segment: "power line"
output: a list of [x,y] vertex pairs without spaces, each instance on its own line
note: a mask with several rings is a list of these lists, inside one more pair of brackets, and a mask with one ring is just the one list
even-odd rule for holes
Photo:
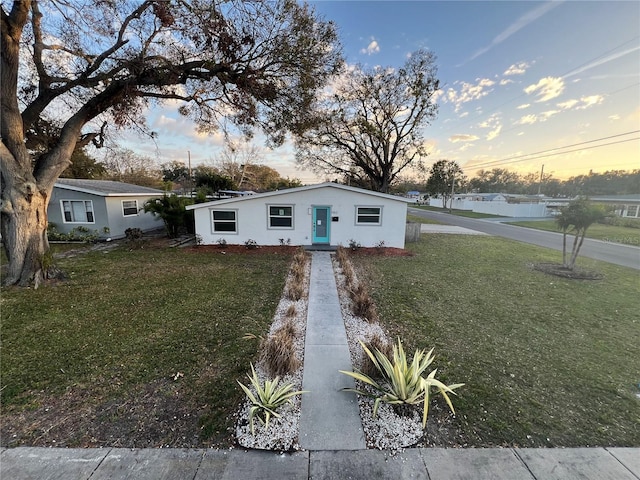
[[574,152],[574,151],[587,150],[600,147],[600,146],[613,145],[619,143],[624,143],[629,141],[636,140],[640,137],[599,145],[567,151],[558,152],[551,154],[551,152],[588,144],[638,133],[640,133],[640,130],[631,131],[623,133],[586,141],[568,145],[526,154],[517,155],[498,160],[494,160],[466,166],[468,168],[478,168],[495,165],[501,165],[540,158]]

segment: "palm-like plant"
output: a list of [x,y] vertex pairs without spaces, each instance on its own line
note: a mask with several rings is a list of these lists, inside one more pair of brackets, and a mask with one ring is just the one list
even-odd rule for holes
[[375,399],[373,413],[374,418],[381,402],[399,405],[415,405],[423,402],[423,416],[422,421],[423,429],[426,425],[429,405],[430,388],[434,387],[442,394],[452,412],[456,413],[454,409],[448,394],[465,384],[454,384],[448,386],[435,378],[437,368],[424,377],[425,371],[433,361],[434,357],[432,348],[427,354],[424,350],[417,350],[414,354],[413,359],[409,362],[399,338],[397,344],[393,346],[392,358],[390,359],[378,349],[371,350],[361,341],[361,345],[382,377],[379,381],[359,371],[339,371],[372,387],[374,392],[349,388],[345,390]]
[[238,383],[246,394],[252,404],[249,411],[249,418],[252,435],[254,433],[254,417],[257,417],[265,427],[268,427],[271,417],[277,417],[281,416],[275,411],[284,403],[291,402],[291,398],[298,394],[307,393],[306,391],[291,391],[294,386],[290,383],[279,385],[280,379],[278,376],[273,380],[266,380],[263,386],[257,375],[253,366],[251,364],[252,375],[247,375],[256,394],[248,387],[238,381]]

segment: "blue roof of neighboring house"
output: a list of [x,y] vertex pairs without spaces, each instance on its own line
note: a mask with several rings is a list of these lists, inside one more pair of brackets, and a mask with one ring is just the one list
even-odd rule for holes
[[161,195],[165,194],[162,190],[115,181],[82,179],[75,179],[59,178],[54,187],[87,193],[100,196],[140,196]]

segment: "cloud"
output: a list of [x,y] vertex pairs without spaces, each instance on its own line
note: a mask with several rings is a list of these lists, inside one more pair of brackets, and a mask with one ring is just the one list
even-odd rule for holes
[[482,55],[501,43],[520,30],[561,4],[563,2],[547,2],[527,12],[510,25],[503,31],[495,37],[489,45],[480,49],[472,55],[469,61],[473,60]]
[[449,136],[449,141],[452,143],[465,142],[471,142],[477,140],[480,138],[474,135],[462,134],[457,134],[450,137]]
[[508,76],[517,75],[521,75],[525,73],[527,69],[531,66],[529,63],[525,62],[519,62],[519,63],[511,65],[503,74],[503,75]]
[[521,118],[517,123],[517,124],[522,125],[532,124],[536,123],[538,119],[535,115],[528,115],[521,117]]
[[460,90],[457,91],[452,88],[448,89],[446,98],[455,105],[455,111],[458,112],[464,103],[479,99],[491,92],[491,87],[495,84],[495,80],[488,79],[476,79],[477,83],[473,84],[462,82]]
[[562,78],[554,77],[544,77],[536,84],[530,85],[524,89],[524,92],[528,94],[535,94],[539,97],[535,102],[544,102],[557,97],[564,91],[564,82]]
[[556,114],[560,113],[560,110],[550,110],[541,113],[537,115],[532,114],[521,117],[519,121],[516,122],[516,124],[521,125],[531,125],[540,122],[544,122]]
[[579,101],[575,99],[571,99],[564,102],[558,103],[557,106],[562,109],[565,110],[573,108],[575,105],[579,103]]
[[563,110],[575,109],[578,110],[583,110],[602,103],[604,101],[604,97],[601,95],[593,95],[589,96],[582,96],[579,100],[575,99],[571,99],[564,102],[558,103],[557,106]]
[[496,128],[488,133],[486,139],[488,141],[490,141],[498,137],[499,133],[501,132],[502,126],[503,125],[498,125]]
[[520,110],[528,108],[532,105],[528,104],[522,104],[515,108],[520,109],[522,109]]
[[580,98],[581,104],[576,108],[579,109],[586,109],[592,106],[600,104],[603,102],[604,98],[602,95],[590,95],[592,96],[582,97]]
[[374,39],[372,39],[372,40],[367,47],[360,50],[360,53],[370,55],[377,53],[381,50],[380,49],[378,42]]
[[514,81],[509,79],[501,79],[500,81],[500,85],[503,86],[512,83],[514,83]]

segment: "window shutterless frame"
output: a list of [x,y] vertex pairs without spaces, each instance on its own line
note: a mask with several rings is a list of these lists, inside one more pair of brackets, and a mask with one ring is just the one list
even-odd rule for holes
[[213,233],[230,234],[238,234],[237,221],[237,210],[211,210],[211,219],[212,231]]
[[268,228],[273,229],[293,229],[293,217],[294,209],[293,205],[267,205]]
[[356,213],[355,211],[356,219],[356,225],[381,225],[382,210],[382,206],[356,206]]
[[61,206],[63,221],[65,223],[95,223],[93,205],[92,200],[61,200],[60,202]]
[[137,200],[123,200],[122,203],[122,209],[123,215],[124,217],[131,216],[137,216],[138,214],[138,205]]

